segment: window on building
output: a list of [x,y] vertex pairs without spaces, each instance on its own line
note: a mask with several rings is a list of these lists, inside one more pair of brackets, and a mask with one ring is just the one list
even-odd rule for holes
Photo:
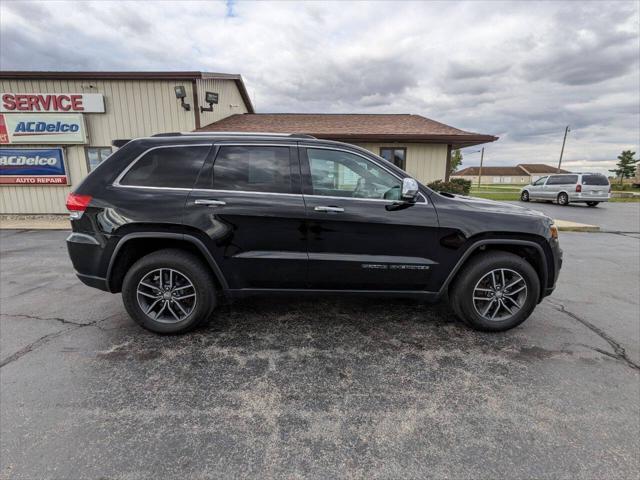
[[348,152],[320,149],[307,149],[313,192],[316,195],[344,197],[398,200],[401,194],[401,181],[374,163],[369,161],[362,157]]
[[393,163],[400,168],[404,170],[406,165],[406,148],[386,147],[380,147],[380,156]]
[[85,151],[88,171],[91,172],[101,163],[108,157],[112,154],[112,147],[86,147]]
[[180,147],[168,147],[151,149],[136,162],[120,181],[120,184],[131,186],[177,188],[192,188],[209,150],[209,146],[182,146]]
[[290,159],[290,152],[288,147],[255,146],[230,146],[221,148],[214,163],[213,176],[213,189],[281,193],[292,193]]

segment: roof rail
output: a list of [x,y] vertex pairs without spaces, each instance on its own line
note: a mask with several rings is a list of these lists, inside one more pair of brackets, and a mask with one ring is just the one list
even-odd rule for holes
[[160,133],[152,135],[152,137],[162,137],[185,136],[260,136],[283,137],[292,138],[315,139],[316,137],[307,134],[287,133],[256,132],[225,132],[222,131],[218,132],[176,132]]

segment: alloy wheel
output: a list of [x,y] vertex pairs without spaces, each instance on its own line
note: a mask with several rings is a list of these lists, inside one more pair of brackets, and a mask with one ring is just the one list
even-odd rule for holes
[[196,306],[197,296],[194,285],[186,275],[174,269],[166,268],[159,268],[147,273],[138,283],[136,294],[139,307],[152,320],[163,323],[174,323],[184,320],[193,312]]
[[473,304],[476,311],[482,318],[491,321],[502,321],[512,318],[523,306],[527,297],[527,286],[523,277],[515,270],[501,268],[492,270],[483,276],[477,283],[473,291]]

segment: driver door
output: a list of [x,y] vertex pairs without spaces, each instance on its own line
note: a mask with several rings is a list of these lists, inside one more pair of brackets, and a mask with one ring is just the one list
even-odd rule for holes
[[307,224],[306,228],[309,260],[308,276],[310,288],[333,290],[425,290],[429,278],[438,265],[433,261],[437,245],[437,219],[434,207],[421,194],[418,203],[402,209],[390,210],[386,208],[400,198],[401,178],[363,154],[337,148],[302,146],[300,150]]

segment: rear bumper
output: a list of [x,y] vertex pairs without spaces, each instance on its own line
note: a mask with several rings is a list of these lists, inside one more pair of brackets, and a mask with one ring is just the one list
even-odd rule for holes
[[105,246],[97,238],[90,234],[86,233],[73,232],[66,238],[67,249],[76,274],[81,281],[88,286],[102,290],[109,291],[104,266]]
[[94,276],[83,274],[76,272],[76,276],[81,280],[81,282],[88,286],[105,291],[109,292],[108,284],[106,278]]
[[594,201],[599,202],[608,202],[610,198],[610,194],[597,195],[586,193],[571,193],[570,196],[570,202],[576,203],[583,202],[590,202]]

